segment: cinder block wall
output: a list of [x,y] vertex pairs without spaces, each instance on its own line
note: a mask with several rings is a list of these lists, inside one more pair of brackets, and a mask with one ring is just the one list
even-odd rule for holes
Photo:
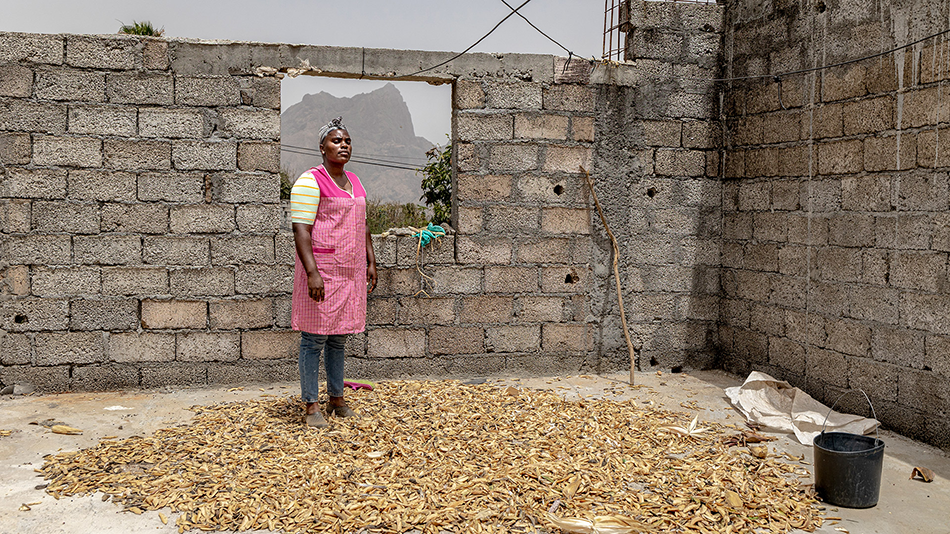
[[[0,188],[2,263],[0,385],[32,383],[47,391],[228,383],[295,379],[298,336],[288,328],[294,245],[289,230],[281,227],[279,196],[279,82],[282,73],[385,79],[441,62],[449,53],[157,39],[140,37],[0,33]],[[412,79],[454,85],[455,233],[424,253],[418,266],[415,241],[408,237],[375,238],[381,281],[369,304],[367,333],[351,337],[347,350],[350,376],[371,377],[565,373],[626,368],[626,350],[617,358],[610,351],[623,345],[611,286],[609,248],[599,221],[593,221],[580,164],[592,170],[607,211],[626,236],[628,183],[596,159],[618,141],[639,146],[622,123],[611,123],[603,100],[618,87],[633,88],[644,65],[606,66],[575,59],[569,64],[550,56],[473,54]],[[649,152],[651,177],[664,176],[656,187],[661,198],[669,182],[691,200],[681,210],[671,197],[656,224],[669,228],[699,217],[705,153],[692,150],[709,114],[706,100],[652,81],[660,96],[642,93],[636,105],[663,106],[651,144],[673,150]],[[701,248],[696,231],[669,232],[675,248],[647,277],[685,316],[691,313],[692,251]],[[633,276],[641,243],[624,246],[624,276]],[[657,340],[668,332],[651,314],[642,337]],[[689,351],[708,351],[703,333],[689,338]],[[684,320],[670,330],[685,344]],[[638,277],[627,295],[642,290]]]
[[[923,43],[894,54],[803,75],[730,83],[725,92],[726,135],[723,201],[723,296],[719,341],[725,368],[743,374],[755,368],[791,382],[829,404],[851,387],[866,390],[883,424],[911,437],[950,448],[950,295],[947,284],[950,220],[948,189],[947,127],[950,98],[947,88],[949,47],[943,40]],[[921,12],[946,13],[946,4],[930,0],[874,7],[836,1],[814,4],[741,2],[729,2],[725,48],[727,77],[775,74],[846,61],[899,46],[945,29],[946,17],[918,18]],[[869,414],[864,398],[858,394],[842,399],[844,410]]]
[[[641,368],[713,367],[716,363],[715,343],[719,310],[719,280],[721,213],[719,96],[713,81],[719,69],[724,6],[666,2],[631,1],[631,26],[626,42],[627,69],[595,71],[601,84],[597,96],[597,141],[595,145],[596,189],[620,248],[620,266],[627,320],[641,346]],[[598,230],[595,241],[596,281],[603,299],[591,304],[603,328],[601,351],[619,365],[627,357],[610,269],[610,246],[605,234]]]

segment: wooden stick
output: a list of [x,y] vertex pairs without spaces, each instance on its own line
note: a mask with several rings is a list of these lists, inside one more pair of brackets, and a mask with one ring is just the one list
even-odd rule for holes
[[629,382],[632,386],[635,381],[636,353],[630,337],[626,320],[621,288],[618,264],[619,248],[616,240],[613,234],[609,228],[605,217],[600,205],[591,180],[589,172],[581,165],[580,169],[584,174],[596,207],[597,211],[611,241],[613,253],[613,268],[618,301],[623,330],[629,354],[630,362],[630,373]]

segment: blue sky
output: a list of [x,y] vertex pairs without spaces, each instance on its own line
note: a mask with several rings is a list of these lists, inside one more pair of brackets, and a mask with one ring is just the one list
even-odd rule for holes
[[[165,29],[167,36],[196,38],[419,50],[461,51],[481,37],[510,11],[501,0],[353,0],[344,2],[288,0],[254,1],[162,0],[2,0],[0,30],[45,33],[75,33],[96,34],[115,33],[121,24],[147,20]],[[519,11],[542,30],[581,57],[601,56],[605,4],[599,0],[532,0]],[[443,142],[450,127],[449,86],[434,87],[421,83],[404,82],[397,85],[406,100],[414,119],[416,134],[438,143]],[[567,55],[559,47],[539,34],[520,18],[512,16],[473,51],[479,52],[528,53]],[[282,95],[285,107],[298,101],[305,94],[326,91],[337,96],[349,96],[378,89],[384,82],[341,80],[301,77],[283,82]],[[516,0],[507,0],[513,7],[521,4]]]

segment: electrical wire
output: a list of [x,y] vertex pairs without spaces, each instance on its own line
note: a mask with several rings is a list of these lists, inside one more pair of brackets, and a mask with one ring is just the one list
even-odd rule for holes
[[[413,165],[417,164],[421,166],[426,164],[425,160],[419,158],[391,155],[369,154],[370,155],[360,153],[358,157],[362,159],[378,161],[383,163],[400,164]],[[283,144],[280,146],[292,149],[308,151],[310,153],[320,155],[319,150],[314,148]],[[380,157],[372,157],[374,156],[382,156]]]
[[401,77],[410,77],[435,69],[451,62],[468,52],[494,32],[498,27],[519,10],[532,0],[525,0],[524,2],[514,9],[500,21],[487,33],[467,48],[449,59],[435,65]]
[[[417,171],[422,166],[411,166],[397,162],[391,162],[383,163],[365,160],[355,156],[350,159],[351,162],[365,165],[369,165],[396,169]],[[304,148],[298,149],[282,146],[280,151],[295,154],[313,156],[321,155],[320,151]]]
[[534,29],[546,38],[555,44],[571,56],[575,56],[575,54],[560,43],[548,35],[536,26],[525,16],[519,12],[514,8],[505,0],[499,0],[504,4]]

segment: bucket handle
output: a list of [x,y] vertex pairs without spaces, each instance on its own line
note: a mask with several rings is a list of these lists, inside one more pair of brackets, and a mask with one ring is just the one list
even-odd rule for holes
[[[873,405],[870,400],[868,396],[864,390],[860,388],[856,389],[851,389],[841,394],[836,400],[833,404],[826,417],[823,424],[821,433],[824,434],[828,418],[838,403],[845,395],[858,391],[862,393],[867,401],[869,405],[874,419],[878,421]],[[878,437],[877,426],[875,429],[875,436]]]

